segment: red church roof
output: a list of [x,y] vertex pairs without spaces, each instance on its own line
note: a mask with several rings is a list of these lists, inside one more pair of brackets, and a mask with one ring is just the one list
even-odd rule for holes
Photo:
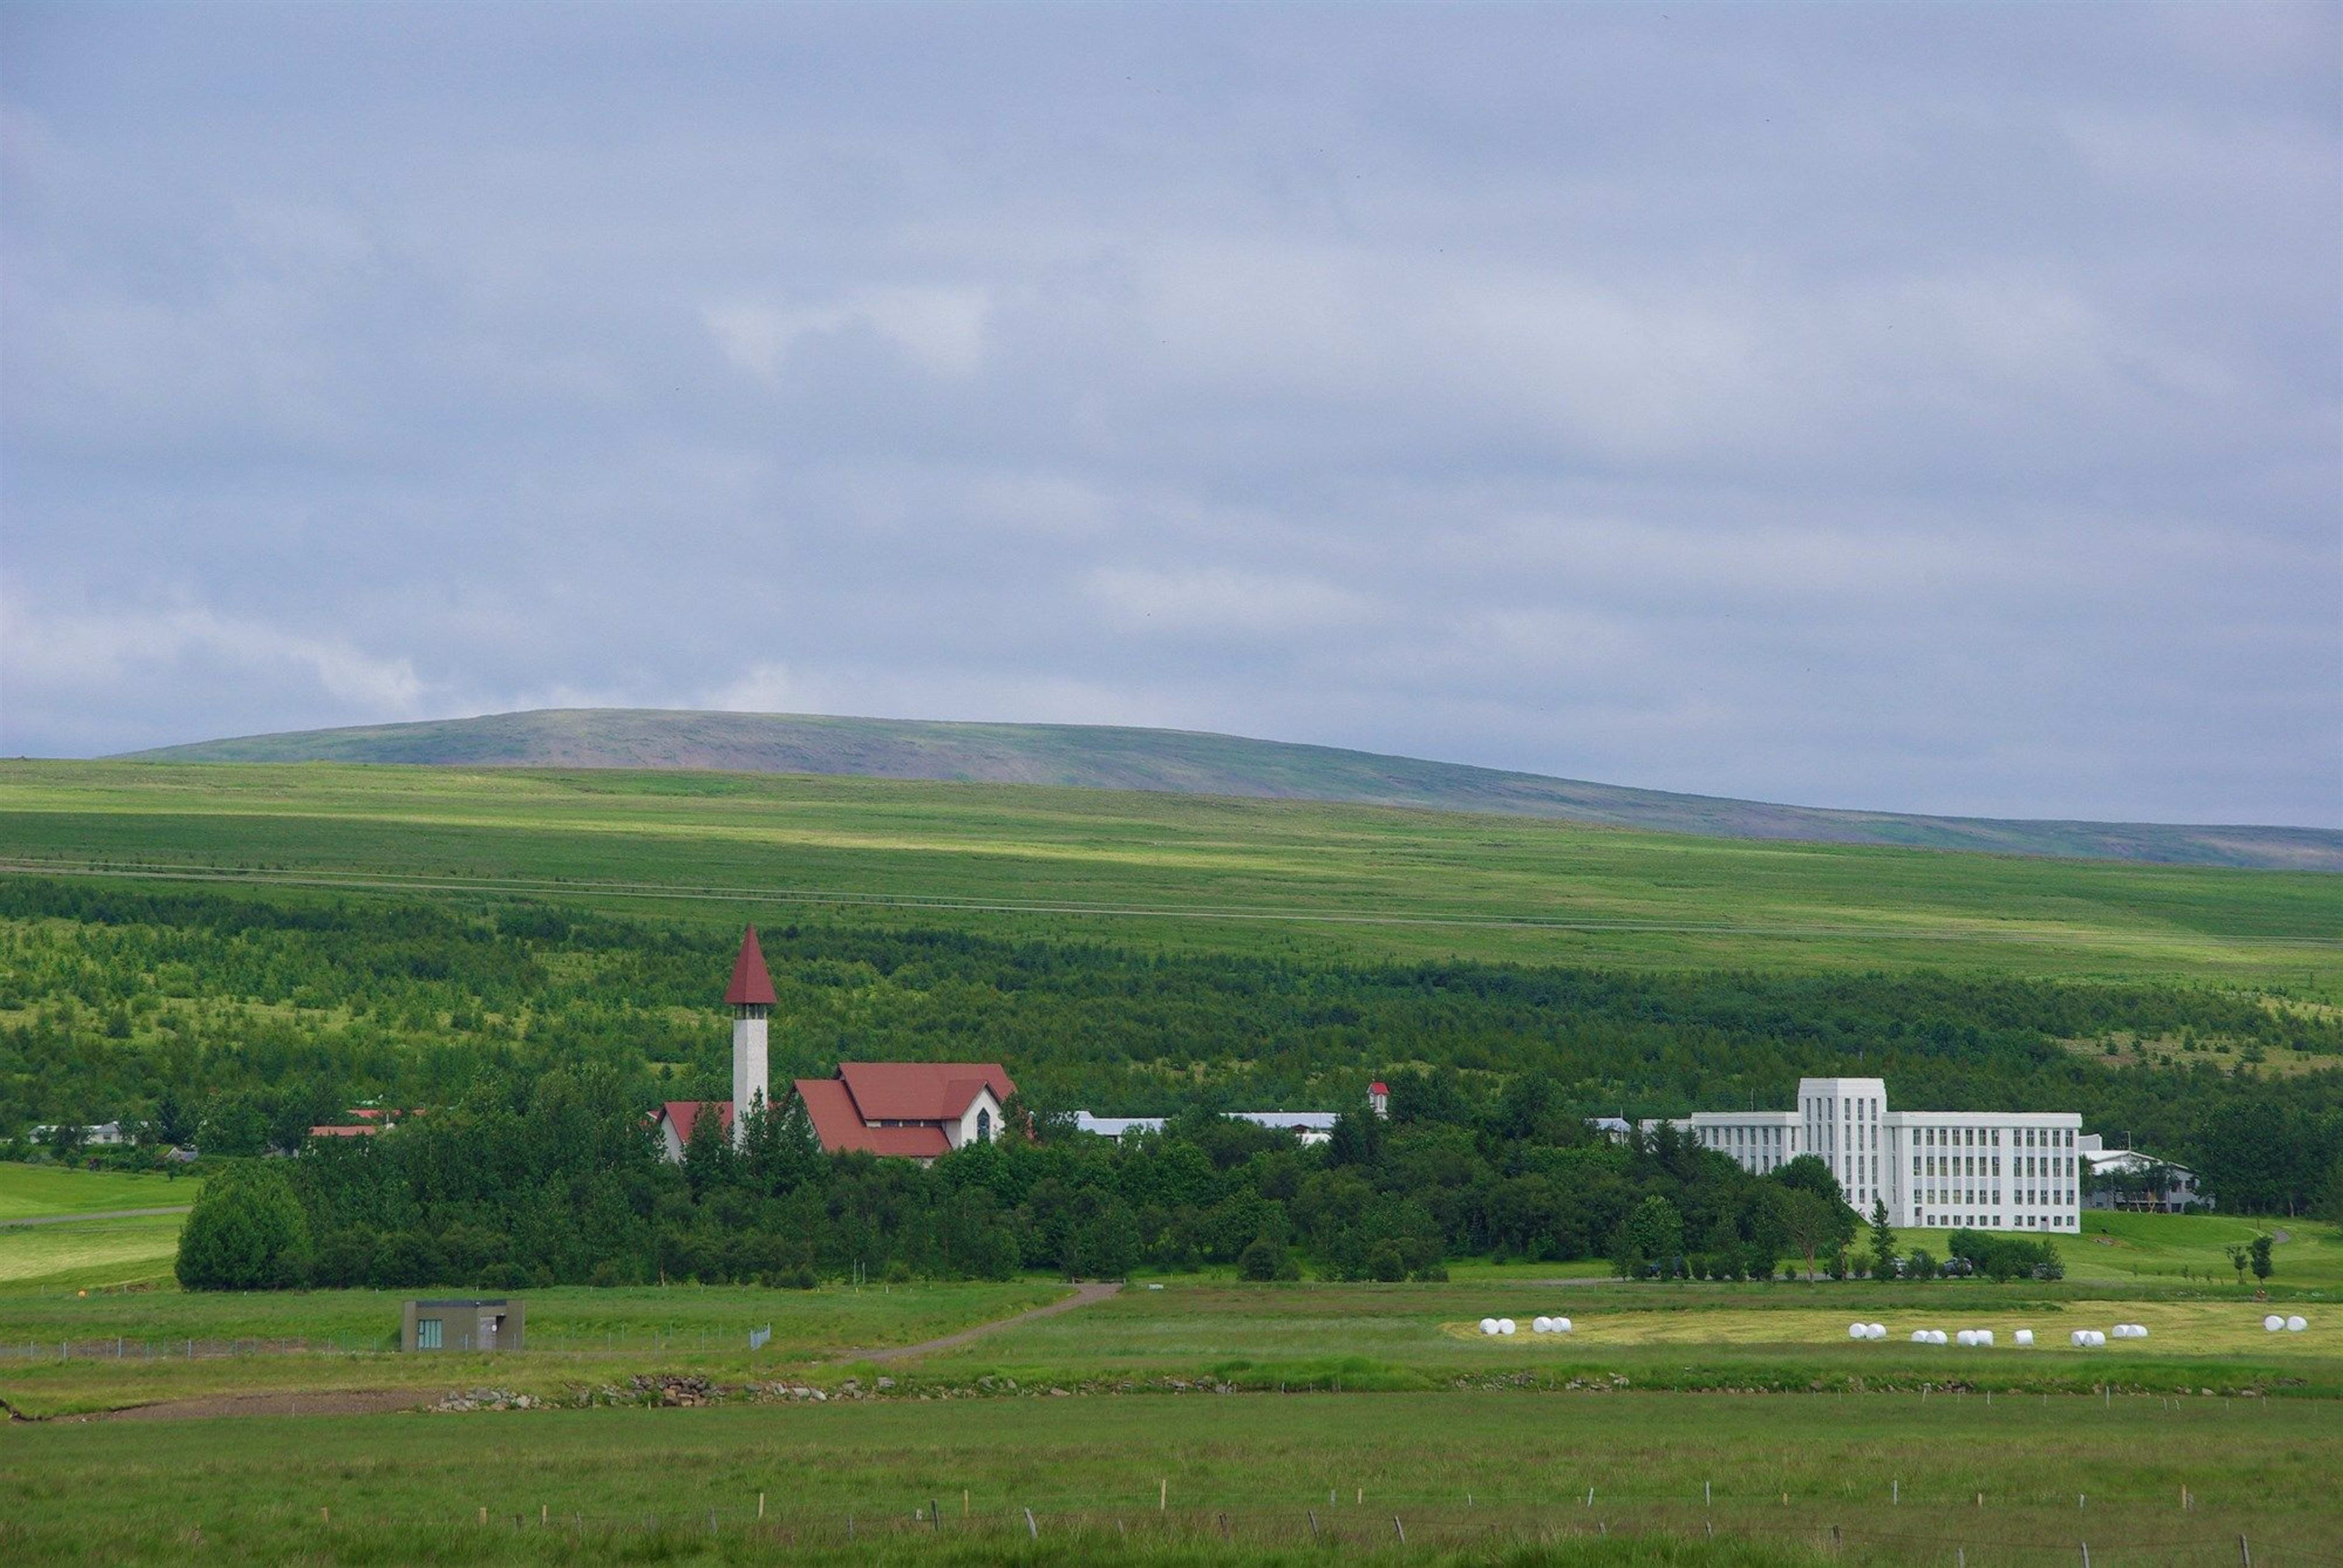
[[863,1121],[957,1121],[966,1111],[980,1088],[989,1088],[996,1101],[1005,1103],[1014,1092],[1014,1084],[998,1063],[840,1063],[838,1072]]
[[698,1117],[704,1107],[712,1107],[718,1114],[719,1130],[729,1137],[733,1121],[733,1106],[731,1101],[664,1101],[661,1110],[665,1120],[675,1128],[679,1141],[688,1142],[693,1132]]
[[941,1127],[931,1122],[918,1126],[868,1127],[844,1082],[838,1079],[796,1081],[795,1086],[825,1152],[862,1151],[881,1155],[932,1159],[949,1152],[950,1143]]
[[728,1005],[774,1004],[778,1001],[760,949],[755,927],[751,924],[746,928],[731,980],[724,999]]

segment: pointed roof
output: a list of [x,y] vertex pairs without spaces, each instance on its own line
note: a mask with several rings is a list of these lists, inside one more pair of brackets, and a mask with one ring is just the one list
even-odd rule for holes
[[760,1004],[772,1005],[778,1001],[759,944],[756,929],[752,924],[746,928],[731,980],[724,999],[728,1005]]

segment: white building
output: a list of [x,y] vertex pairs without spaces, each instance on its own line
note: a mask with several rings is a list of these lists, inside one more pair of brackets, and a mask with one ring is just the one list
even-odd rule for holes
[[2079,1114],[2064,1112],[1899,1111],[1889,1110],[1883,1079],[1801,1079],[1796,1111],[1700,1113],[1674,1123],[1704,1146],[1726,1154],[1755,1172],[1771,1171],[1805,1153],[1824,1160],[1855,1210],[1868,1217],[1875,1201],[1884,1201],[1891,1225],[1899,1229],[1985,1229],[2077,1231],[2086,1183],[2077,1177]]
[[[1232,1111],[1221,1113],[1232,1120],[1248,1121],[1272,1130],[1292,1132],[1302,1144],[1313,1145],[1327,1142],[1339,1114],[1334,1112],[1274,1111]],[[1132,1131],[1160,1132],[1166,1124],[1166,1117],[1098,1117],[1083,1110],[1075,1113],[1076,1131],[1116,1138]]]
[[2087,1208],[2178,1213],[2193,1206],[2207,1210],[2215,1208],[2214,1197],[2203,1191],[2194,1171],[2137,1150],[2104,1148],[2101,1135],[2085,1134],[2077,1142],[2089,1179],[2085,1184]]

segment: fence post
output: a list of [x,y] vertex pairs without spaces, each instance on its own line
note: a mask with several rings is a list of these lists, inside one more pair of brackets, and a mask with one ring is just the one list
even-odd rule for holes
[[1404,1545],[1406,1542],[1403,1526],[1400,1518],[1394,1514],[1393,1521],[1396,1536],[1400,1544]]
[[2090,1568],[2090,1558],[2087,1543],[2080,1543],[2081,1563],[2081,1568]]
[[1030,1507],[1026,1507],[1023,1511],[1029,1528],[1029,1536],[1034,1540],[1038,1540],[1038,1526],[1035,1521],[1032,1512]]
[[2238,1538],[2243,1568],[2253,1568],[2249,1544],[2247,1535],[2241,1533]]
[[940,1533],[940,1505],[932,1497],[929,1505],[930,1522],[934,1533]]

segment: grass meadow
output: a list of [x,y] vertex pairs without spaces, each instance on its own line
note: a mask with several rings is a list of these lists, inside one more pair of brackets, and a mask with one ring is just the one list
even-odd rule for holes
[[723,774],[19,761],[0,764],[0,852],[12,868],[167,869],[179,875],[336,887],[390,886],[459,898],[558,897],[563,902],[729,922],[827,906],[1000,934],[1126,939],[1173,948],[1673,967],[1936,968],[2052,976],[2205,980],[2331,1000],[2343,995],[2343,879],[2315,873],[2254,872],[1825,845],[1725,840],[1404,809],[1009,786]]
[[198,1181],[156,1174],[82,1171],[61,1166],[0,1161],[0,1224],[12,1220],[191,1205],[200,1189]]
[[1495,1562],[2073,1563],[2085,1544],[2106,1564],[2232,1563],[2243,1533],[2262,1565],[2329,1563],[2343,1517],[2332,1490],[2332,1455],[2343,1447],[2343,1404],[2304,1401],[1888,1394],[1534,1394],[1476,1392],[1416,1394],[844,1402],[690,1410],[608,1410],[15,1426],[0,1473],[0,1555],[22,1562],[739,1562],[771,1559],[950,1562],[1300,1562],[1363,1556]]

